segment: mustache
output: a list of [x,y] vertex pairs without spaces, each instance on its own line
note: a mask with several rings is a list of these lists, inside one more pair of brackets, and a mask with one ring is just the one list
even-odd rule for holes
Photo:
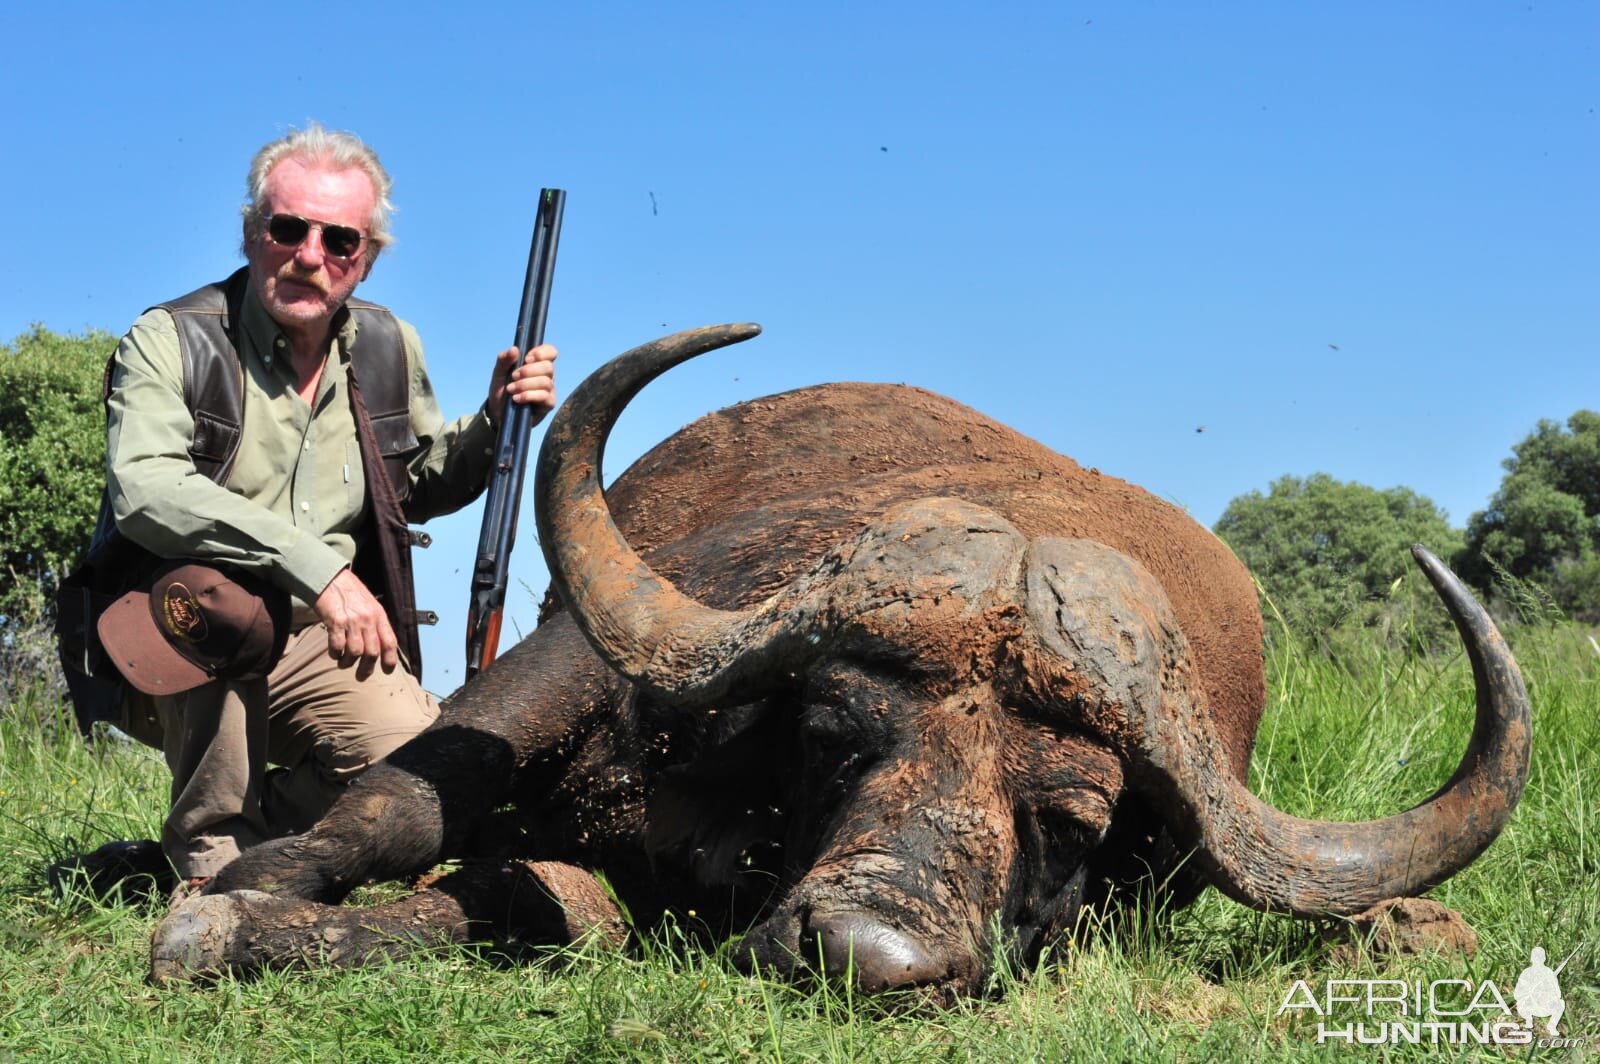
[[321,270],[305,272],[295,269],[291,262],[281,267],[277,274],[278,281],[286,280],[315,288],[320,292],[327,295],[327,287],[321,280]]

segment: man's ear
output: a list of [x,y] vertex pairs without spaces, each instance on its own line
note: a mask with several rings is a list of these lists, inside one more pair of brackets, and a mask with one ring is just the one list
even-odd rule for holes
[[365,282],[375,264],[375,260],[370,258],[364,258],[363,272],[361,276],[361,282]]

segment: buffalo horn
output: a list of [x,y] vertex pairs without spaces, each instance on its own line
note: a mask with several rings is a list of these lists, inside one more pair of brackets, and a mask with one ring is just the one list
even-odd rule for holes
[[612,360],[585,380],[556,414],[544,439],[537,466],[536,515],[539,537],[556,591],[598,654],[616,670],[659,700],[675,706],[703,705],[756,690],[772,670],[765,668],[789,628],[777,597],[739,613],[717,610],[690,599],[657,573],[632,549],[614,523],[603,494],[602,454],[610,431],[625,406],[649,381],[691,357],[759,335],[758,324],[729,324],[684,331],[638,347]]
[[1190,706],[1159,714],[1146,753],[1170,787],[1167,797],[1178,805],[1171,822],[1189,840],[1216,885],[1234,899],[1256,908],[1305,915],[1354,914],[1390,898],[1420,895],[1469,864],[1498,836],[1518,801],[1527,775],[1531,743],[1529,703],[1518,667],[1487,612],[1437,557],[1416,545],[1413,555],[1440,595],[1466,646],[1476,685],[1476,721],[1467,749],[1455,773],[1433,796],[1406,812],[1367,822],[1316,821],[1289,816],[1265,804],[1222,767],[1226,762],[1210,728]]

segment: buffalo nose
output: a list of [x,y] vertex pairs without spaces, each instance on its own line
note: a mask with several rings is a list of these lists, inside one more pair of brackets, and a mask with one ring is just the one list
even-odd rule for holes
[[949,965],[938,960],[913,938],[862,914],[854,913],[833,913],[813,916],[807,921],[808,944],[820,951],[820,963],[829,974],[843,973],[853,964],[855,982],[863,991],[871,993],[938,982],[949,975]]

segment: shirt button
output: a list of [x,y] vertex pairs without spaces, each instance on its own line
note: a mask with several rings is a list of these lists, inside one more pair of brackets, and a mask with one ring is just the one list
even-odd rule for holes
[[274,347],[281,350],[286,346],[286,340],[280,336],[274,340]]
[[310,508],[309,503],[304,501],[301,504],[301,508],[302,512],[308,512]]
[[311,448],[311,443],[307,440],[303,445],[303,450],[308,452]]

